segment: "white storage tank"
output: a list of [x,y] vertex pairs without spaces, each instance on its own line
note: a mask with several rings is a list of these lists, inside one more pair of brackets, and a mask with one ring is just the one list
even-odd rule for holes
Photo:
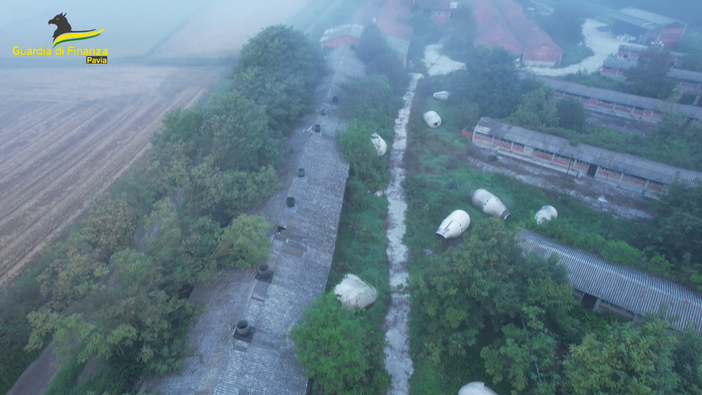
[[496,395],[498,394],[486,386],[483,382],[472,382],[462,387],[459,391],[458,395]]
[[433,94],[433,98],[440,101],[447,101],[450,96],[450,92],[446,91],[441,91]]
[[352,274],[347,274],[340,283],[335,286],[334,291],[343,306],[349,309],[360,308],[364,308],[373,304],[377,298],[377,292],[375,288],[365,283],[358,277]]
[[470,225],[470,217],[468,213],[462,210],[455,210],[445,219],[443,221],[436,232],[436,234],[448,239],[460,236]]
[[479,189],[471,191],[471,199],[473,206],[487,214],[501,219],[506,220],[511,213],[498,198],[491,193],[484,189]]
[[545,205],[540,210],[536,212],[535,217],[537,224],[541,224],[546,221],[549,221],[558,217],[558,213],[554,207],[549,205]]
[[374,133],[371,137],[371,141],[375,149],[376,150],[377,156],[381,157],[386,153],[387,149],[387,144],[385,141],[381,136],[376,133]]
[[425,113],[424,112],[423,118],[427,125],[431,128],[438,128],[441,124],[441,119],[439,115],[434,111],[429,111]]

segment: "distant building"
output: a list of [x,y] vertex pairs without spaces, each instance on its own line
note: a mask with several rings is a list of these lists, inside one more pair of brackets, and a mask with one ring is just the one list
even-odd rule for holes
[[347,24],[326,30],[320,40],[321,48],[335,48],[341,46],[350,46],[353,50],[357,47],[364,28],[363,26],[356,24]]
[[676,46],[686,31],[687,25],[680,21],[636,8],[628,7],[609,15],[616,20],[612,27],[612,31],[616,34],[625,34],[636,37],[636,44],[653,45],[663,44],[666,47],[672,47]]
[[444,24],[451,16],[451,4],[450,0],[414,0],[414,6],[428,13],[431,19],[438,24]]
[[[638,59],[640,53],[650,49],[649,46],[631,43],[624,43],[620,45],[618,51],[618,56],[625,59],[634,60]],[[679,67],[681,60],[685,57],[684,53],[670,51],[671,59],[671,63],[672,67]]]
[[472,0],[471,5],[478,24],[478,30],[474,45],[490,47],[501,46],[513,53],[526,65],[540,67],[555,67],[561,64],[563,51],[539,25],[528,17],[521,7],[511,0]]
[[[672,68],[668,73],[668,78],[672,80],[676,87],[692,93],[699,94],[702,92],[702,73],[674,68]],[[626,70],[635,67],[638,61],[619,58],[612,59],[606,59],[603,63],[601,74],[610,78],[622,81],[626,81]]]
[[655,196],[663,191],[667,185],[677,181],[691,183],[702,180],[702,173],[690,170],[682,169],[634,156],[584,144],[572,145],[567,139],[503,123],[488,117],[482,117],[476,126],[464,129],[462,134],[470,139],[473,144],[495,150],[501,154],[559,171],[571,173],[577,178],[586,177],[621,188],[639,192],[648,196]]
[[672,103],[661,100],[628,94],[620,92],[582,85],[566,81],[543,77],[538,77],[547,86],[555,90],[554,97],[558,99],[567,98],[573,98],[580,101],[586,110],[594,111],[605,114],[629,119],[656,123],[662,120],[667,112],[681,113],[694,120],[702,120],[702,107]]

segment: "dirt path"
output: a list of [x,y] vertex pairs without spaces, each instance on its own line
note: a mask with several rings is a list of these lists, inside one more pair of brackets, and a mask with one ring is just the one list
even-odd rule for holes
[[7,82],[0,87],[0,209],[0,289],[21,273],[27,263],[48,243],[52,240],[102,192],[148,149],[150,136],[161,127],[161,117],[169,110],[193,105],[214,86],[218,73],[212,69],[186,69],[126,66],[100,69],[14,70],[0,70],[0,79]]
[[593,50],[594,55],[585,59],[580,63],[563,68],[557,69],[531,68],[530,71],[537,75],[550,76],[561,76],[578,72],[579,71],[586,71],[590,73],[597,71],[602,66],[603,62],[610,54],[618,52],[619,45],[622,43],[622,39],[597,29],[606,25],[602,23],[594,20],[587,20],[583,25],[583,34],[585,37],[585,45]]
[[405,170],[402,166],[407,140],[407,127],[414,97],[414,93],[421,74],[411,74],[412,78],[406,94],[403,98],[405,107],[399,111],[395,126],[395,131],[390,160],[391,182],[385,193],[389,202],[387,234],[388,239],[387,254],[390,265],[390,270],[391,303],[385,318],[384,328],[387,345],[384,350],[386,355],[385,366],[391,376],[391,385],[387,393],[389,395],[409,395],[409,378],[413,372],[413,366],[409,351],[409,326],[408,317],[410,306],[408,293],[403,289],[407,287],[409,274],[407,266],[408,258],[408,249],[403,243],[406,227],[405,221],[407,205],[402,184],[405,178]]

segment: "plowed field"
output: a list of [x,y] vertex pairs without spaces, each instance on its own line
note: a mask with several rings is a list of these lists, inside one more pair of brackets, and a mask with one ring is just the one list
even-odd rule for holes
[[91,201],[103,191],[148,149],[150,136],[161,127],[161,119],[168,110],[192,106],[212,88],[218,77],[214,69],[131,66],[84,66],[68,69],[0,70],[0,150],[0,289],[16,276],[37,253],[90,205]]

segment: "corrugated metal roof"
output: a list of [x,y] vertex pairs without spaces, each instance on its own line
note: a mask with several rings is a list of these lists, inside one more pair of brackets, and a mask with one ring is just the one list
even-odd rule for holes
[[620,58],[608,58],[603,61],[603,66],[622,70],[626,70],[630,68],[634,67],[638,64],[635,60],[631,60]]
[[[624,43],[619,45],[619,51],[625,50],[634,52],[639,53],[651,49],[648,46],[639,44],[631,43]],[[670,53],[672,57],[683,58],[686,54],[679,52],[675,52],[671,51]]]
[[561,155],[565,157],[572,157],[579,161],[585,162],[664,184],[669,184],[676,181],[694,182],[695,179],[702,181],[702,173],[690,170],[681,169],[628,154],[615,152],[605,149],[584,144],[579,144],[574,148],[567,139],[503,123],[488,117],[483,117],[479,121],[475,130],[480,133],[501,138],[510,141]]
[[365,27],[357,24],[347,24],[339,26],[329,29],[327,29],[320,40],[320,43],[326,42],[332,40],[346,36],[354,37],[355,38],[360,39],[360,38]]
[[669,77],[673,79],[688,81],[695,82],[702,82],[702,73],[698,72],[680,69],[672,69],[668,74]]
[[[681,80],[695,82],[702,82],[702,73],[693,71],[673,68],[668,73],[668,77],[675,80]],[[621,70],[625,70],[637,66],[637,61],[619,58],[608,58],[603,62],[603,66]]]
[[667,25],[679,23],[685,25],[683,22],[657,14],[632,7],[628,7],[611,14],[611,16],[617,19],[645,29],[652,30],[667,26]]
[[668,307],[666,318],[671,319],[679,315],[679,320],[672,324],[680,330],[684,329],[687,323],[691,323],[699,331],[702,327],[702,294],[688,289],[680,285],[630,268],[609,264],[599,256],[559,244],[550,239],[529,231],[524,231],[518,235],[518,242],[524,250],[547,258],[555,254],[560,257],[560,264],[566,265],[569,275],[569,279],[574,288],[594,296],[639,315],[656,314],[663,303]]
[[702,107],[670,103],[665,101],[609,90],[582,85],[566,81],[553,79],[546,77],[537,77],[547,85],[555,90],[568,93],[573,95],[590,97],[636,107],[655,110],[663,112],[669,108],[676,112],[684,114],[691,118],[702,120]]

